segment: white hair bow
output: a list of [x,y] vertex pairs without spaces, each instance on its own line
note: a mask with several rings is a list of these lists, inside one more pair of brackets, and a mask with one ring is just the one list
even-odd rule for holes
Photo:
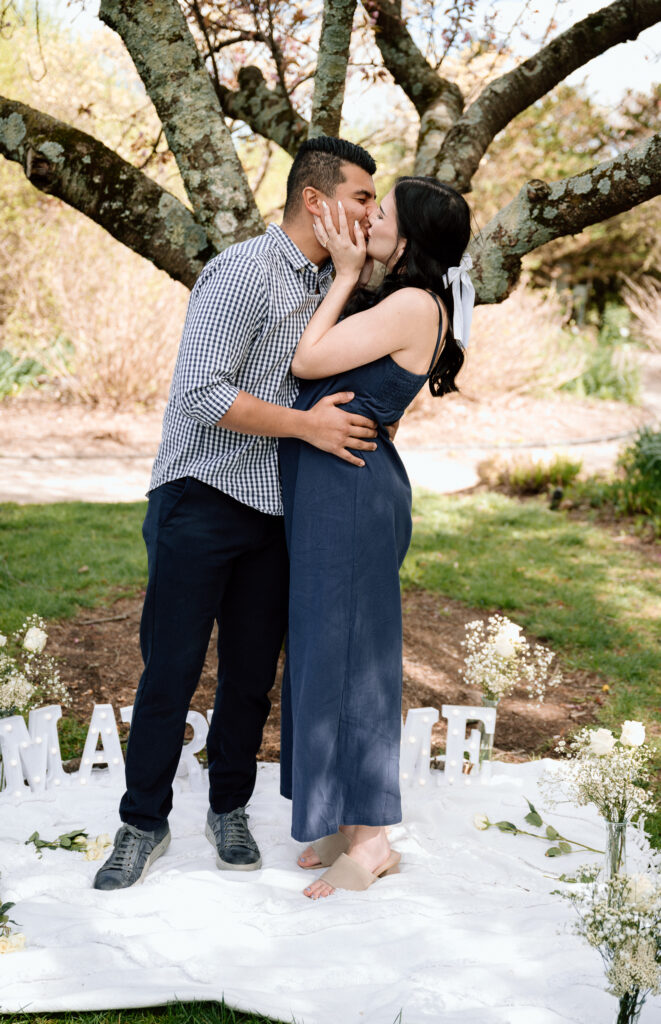
[[473,266],[471,257],[468,253],[464,253],[458,266],[450,268],[443,277],[443,282],[446,287],[451,286],[454,310],[453,319],[453,332],[455,340],[460,343],[463,350],[467,348],[471,325],[475,296],[475,290],[468,272]]

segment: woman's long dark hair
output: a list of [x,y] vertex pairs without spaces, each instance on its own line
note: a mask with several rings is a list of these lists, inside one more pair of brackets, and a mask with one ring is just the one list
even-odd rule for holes
[[438,396],[457,390],[455,379],[464,362],[464,350],[454,338],[452,327],[454,309],[451,288],[444,285],[443,276],[450,268],[458,265],[470,239],[470,210],[463,196],[454,189],[432,177],[408,176],[397,179],[394,192],[399,236],[407,240],[403,253],[376,290],[360,289],[351,297],[344,311],[344,316],[371,307],[400,288],[412,286],[430,290],[440,296],[446,308],[449,322],[443,349],[429,377],[431,395]]

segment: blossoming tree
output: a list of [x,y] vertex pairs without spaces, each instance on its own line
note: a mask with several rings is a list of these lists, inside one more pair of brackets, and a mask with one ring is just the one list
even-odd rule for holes
[[[35,188],[59,197],[100,224],[115,237],[190,288],[208,258],[231,243],[262,231],[262,221],[232,139],[228,121],[239,122],[292,155],[307,136],[339,133],[349,66],[361,66],[364,76],[391,77],[415,107],[419,121],[415,154],[415,173],[434,174],[465,192],[498,133],[571,73],[610,48],[633,38],[661,19],[661,0],[616,0],[548,40],[534,56],[490,77],[469,101],[441,60],[424,52],[416,41],[428,16],[429,30],[446,48],[464,36],[475,0],[460,0],[438,15],[435,6],[414,0],[405,12],[397,0],[314,0],[300,5],[274,0],[152,0],[138,4],[125,0],[101,0],[99,17],[121,37],[153,103],[182,178],[189,204],[182,202],[145,172],[88,134],[14,98],[0,97],[0,154],[19,163]],[[570,235],[655,197],[661,189],[661,133],[657,132],[583,173],[555,181],[522,181],[518,195],[491,219],[471,248],[479,302],[499,302],[507,295],[519,277],[522,257],[552,239]],[[301,85],[315,80],[309,104]]]

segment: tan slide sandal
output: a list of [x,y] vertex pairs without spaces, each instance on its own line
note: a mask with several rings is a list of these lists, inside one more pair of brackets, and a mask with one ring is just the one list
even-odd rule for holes
[[355,891],[364,891],[380,878],[390,874],[398,873],[401,854],[391,850],[390,856],[373,874],[346,854],[342,853],[328,870],[319,879],[335,889],[341,889]]
[[343,833],[339,831],[335,833],[311,843],[313,849],[319,858],[319,862],[314,864],[304,865],[297,861],[298,866],[306,870],[314,870],[323,867],[330,867],[338,858],[341,854],[345,854],[350,845],[350,839]]

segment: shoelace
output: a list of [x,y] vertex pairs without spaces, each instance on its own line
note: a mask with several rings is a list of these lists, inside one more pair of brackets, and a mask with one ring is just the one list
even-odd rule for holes
[[112,867],[123,870],[129,867],[134,851],[144,837],[139,831],[130,825],[126,825],[122,831],[114,850],[112,857]]
[[248,829],[246,812],[240,807],[226,815],[222,826],[224,843],[229,846],[241,845],[253,848],[254,842]]

